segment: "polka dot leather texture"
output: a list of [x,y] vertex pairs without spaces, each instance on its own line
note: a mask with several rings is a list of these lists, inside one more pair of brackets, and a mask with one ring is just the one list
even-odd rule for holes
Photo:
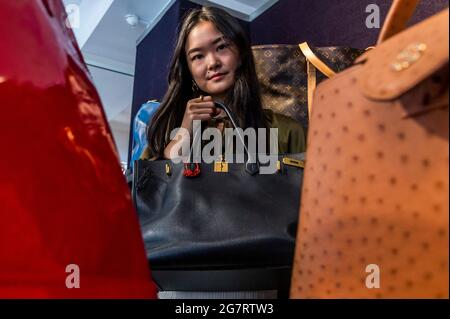
[[320,84],[316,91],[308,137],[308,147],[291,288],[291,298],[448,298],[449,212],[449,186],[448,63],[440,69],[394,100],[370,100],[356,89],[364,65],[357,65]]

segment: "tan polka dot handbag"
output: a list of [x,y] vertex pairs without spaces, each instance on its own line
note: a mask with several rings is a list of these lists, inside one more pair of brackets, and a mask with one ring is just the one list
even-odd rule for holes
[[315,92],[308,138],[308,147],[303,184],[298,233],[290,294],[291,298],[448,298],[449,212],[449,176],[448,70],[449,30],[448,9],[398,34],[418,1],[395,1],[388,18],[380,37],[382,43],[358,58],[354,66],[319,84]]

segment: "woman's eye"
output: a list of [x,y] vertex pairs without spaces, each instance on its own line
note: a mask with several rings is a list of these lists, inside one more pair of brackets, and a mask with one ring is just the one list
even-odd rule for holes
[[227,46],[228,48],[228,44],[222,44],[218,46],[217,49],[218,50],[222,50],[226,48]]
[[202,57],[202,55],[196,55],[192,57],[191,60],[194,61],[198,59],[201,59]]

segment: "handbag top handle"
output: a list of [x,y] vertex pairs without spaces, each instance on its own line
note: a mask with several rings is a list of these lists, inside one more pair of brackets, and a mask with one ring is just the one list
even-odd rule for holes
[[392,5],[388,13],[385,21],[381,30],[377,41],[377,45],[385,41],[389,38],[406,29],[407,24],[414,12],[416,8],[420,1],[418,0],[394,0]]
[[[230,109],[224,104],[219,102],[214,102],[215,106],[220,109],[223,109],[230,121],[237,134],[237,135],[243,146],[245,152],[247,156],[247,160],[245,166],[245,171],[251,175],[254,175],[259,172],[259,163],[258,158],[249,152],[244,140],[241,130],[239,130],[234,117]],[[191,147],[189,155],[189,163],[193,163],[193,147]],[[194,132],[194,138],[193,145],[194,145],[199,135],[198,132]]]
[[238,128],[235,120],[230,109],[222,103],[218,102],[215,102],[215,106],[220,109],[223,109],[226,114],[227,115],[241,142],[247,155],[247,161],[245,165],[245,169],[250,175],[254,175],[259,172],[259,162],[257,157],[253,158],[253,154],[250,153],[247,148],[245,144],[245,142],[240,130]]

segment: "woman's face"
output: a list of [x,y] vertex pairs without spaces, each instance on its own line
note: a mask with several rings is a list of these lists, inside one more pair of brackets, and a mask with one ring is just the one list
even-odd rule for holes
[[191,30],[186,42],[186,56],[191,74],[198,87],[203,91],[209,94],[214,98],[223,101],[227,91],[234,85],[236,71],[240,64],[238,50],[236,46],[228,40],[224,39],[222,35],[210,21],[202,21]]

